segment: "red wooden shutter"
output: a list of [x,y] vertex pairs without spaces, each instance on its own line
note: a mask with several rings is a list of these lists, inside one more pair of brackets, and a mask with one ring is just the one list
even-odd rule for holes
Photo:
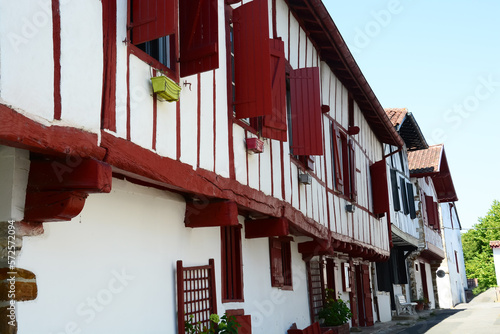
[[370,270],[368,265],[362,264],[361,266],[363,286],[363,293],[365,312],[366,326],[373,326],[374,322],[372,305],[372,301],[370,283]]
[[179,5],[180,31],[180,74],[182,77],[214,69],[219,67],[218,46],[218,7],[217,0],[180,0]]
[[433,202],[434,211],[434,215],[435,219],[434,227],[440,234],[440,222],[439,217],[438,204],[437,202]]
[[349,197],[355,202],[357,199],[357,188],[356,181],[357,177],[356,166],[356,157],[354,147],[352,140],[350,141],[349,142],[349,152],[350,174],[350,178],[351,182],[350,191],[351,196]]
[[373,163],[370,167],[371,180],[373,199],[373,213],[377,215],[382,214],[389,212],[389,204],[387,172],[386,163],[385,159]]
[[280,39],[270,39],[270,50],[271,54],[270,59],[271,78],[272,86],[272,113],[268,116],[264,116],[263,123],[262,134],[264,137],[281,141],[286,142],[287,138],[286,89],[284,46],[284,42]]
[[336,189],[341,192],[343,192],[343,180],[342,175],[341,152],[342,152],[341,145],[341,137],[339,129],[334,123],[332,129],[332,142],[334,158],[334,167],[335,175]]
[[270,238],[270,252],[271,274],[271,285],[274,287],[282,287],[284,283],[283,269],[282,258],[282,254],[281,247],[282,245],[280,240],[276,238]]
[[291,71],[290,81],[292,138],[292,147],[294,155],[323,155],[322,129],[321,124],[322,118],[319,79],[319,67],[312,68],[304,68]]
[[236,8],[233,12],[234,52],[235,76],[235,108],[236,118],[246,118],[266,115],[270,115],[272,111],[272,90],[271,83],[269,33],[268,10],[268,5],[267,0],[254,0]]
[[176,0],[134,0],[132,3],[132,20],[131,24],[132,28],[132,44],[138,44],[157,39],[161,37],[173,34],[176,32],[177,24],[177,13]]
[[429,226],[435,226],[436,219],[435,214],[434,204],[433,197],[431,196],[425,196],[426,208],[427,216],[428,218],[428,222]]

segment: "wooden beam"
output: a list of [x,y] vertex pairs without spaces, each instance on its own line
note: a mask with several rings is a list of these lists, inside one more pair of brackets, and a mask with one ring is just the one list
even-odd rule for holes
[[253,220],[249,219],[245,220],[245,238],[250,239],[254,238],[286,236],[290,233],[289,230],[288,220],[282,217],[278,218],[259,219]]
[[303,259],[309,258],[316,255],[335,255],[332,247],[327,240],[316,239],[314,240],[298,244],[298,249],[299,253],[303,254]]
[[64,221],[69,221],[80,213],[84,206],[87,194],[83,192],[32,192],[28,191],[26,195],[25,214],[24,221],[35,222]]
[[110,166],[102,162],[91,159],[83,159],[79,157],[68,157],[64,160],[31,160],[29,179],[29,189],[36,191],[80,191],[88,193],[109,193],[111,190],[112,174],[112,170]]
[[238,209],[236,203],[232,201],[209,202],[201,201],[197,202],[186,203],[185,225],[192,228],[201,227],[233,226],[238,226]]

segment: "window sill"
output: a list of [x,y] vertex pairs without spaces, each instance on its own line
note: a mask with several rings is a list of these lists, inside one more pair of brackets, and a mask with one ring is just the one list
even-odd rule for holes
[[260,136],[257,130],[255,129],[249,124],[241,120],[236,118],[233,115],[233,124],[239,125],[241,127],[245,130],[252,133],[258,137],[260,138]]
[[222,303],[243,303],[244,301],[244,299],[222,299]]

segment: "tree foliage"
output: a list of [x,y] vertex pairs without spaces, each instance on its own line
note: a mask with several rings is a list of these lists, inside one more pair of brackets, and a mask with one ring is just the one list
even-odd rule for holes
[[500,202],[495,200],[492,205],[486,216],[478,219],[479,223],[474,225],[472,229],[462,235],[462,242],[467,278],[478,278],[478,286],[473,292],[477,294],[491,287],[496,286],[496,278],[492,250],[488,243],[493,240],[500,240]]

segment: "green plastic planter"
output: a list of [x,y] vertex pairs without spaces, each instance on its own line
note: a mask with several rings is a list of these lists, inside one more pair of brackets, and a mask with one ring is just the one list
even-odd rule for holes
[[171,102],[179,100],[180,90],[181,92],[181,87],[169,78],[165,76],[158,76],[151,78],[153,88],[153,92],[165,100]]

